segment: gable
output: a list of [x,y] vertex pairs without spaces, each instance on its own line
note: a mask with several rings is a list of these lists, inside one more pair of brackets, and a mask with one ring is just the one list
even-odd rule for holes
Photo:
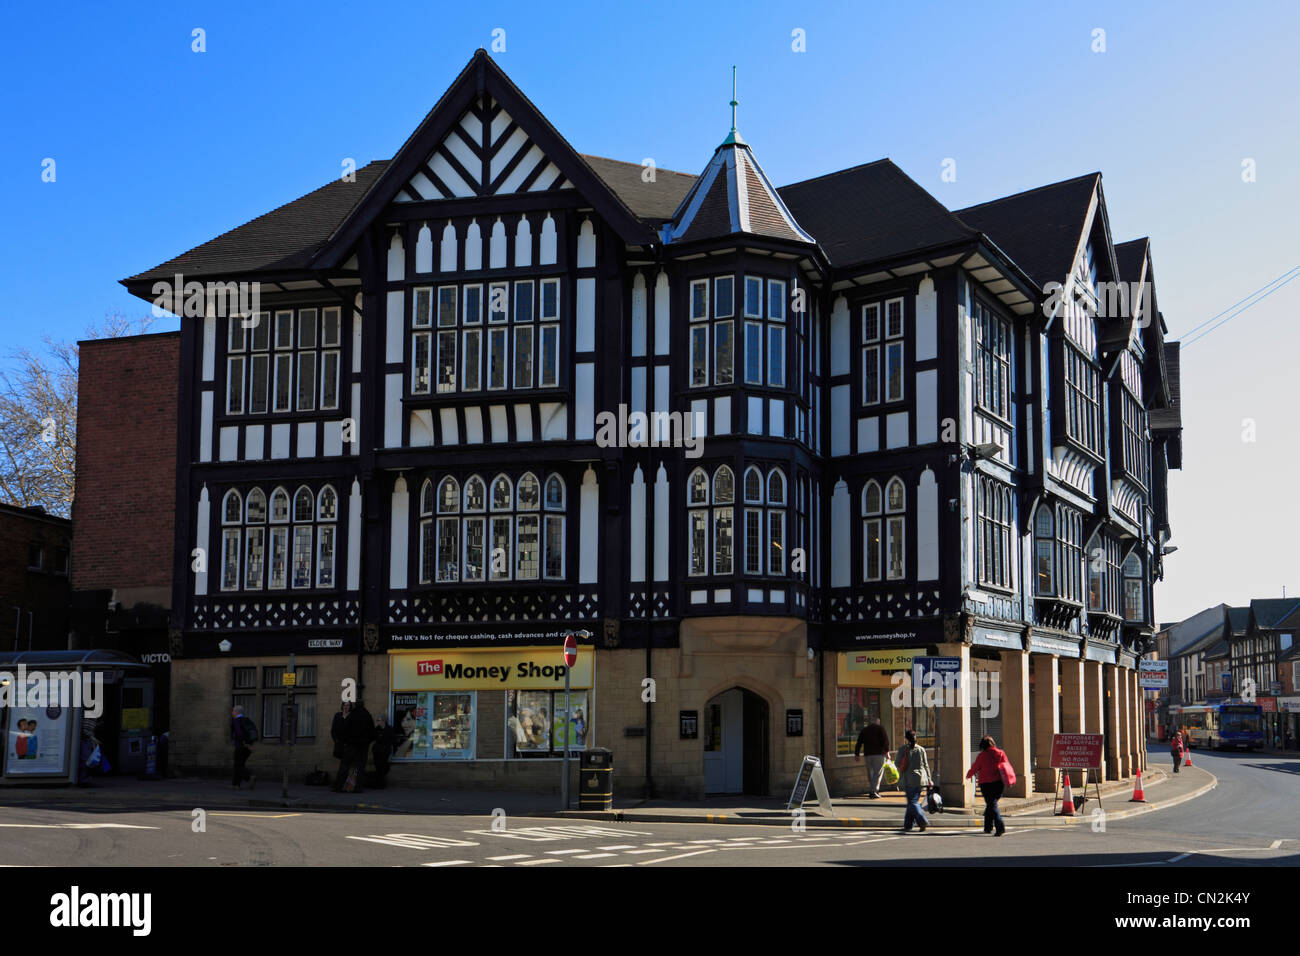
[[435,149],[430,152],[394,198],[396,203],[567,189],[574,188],[560,168],[495,98],[485,94],[463,113]]

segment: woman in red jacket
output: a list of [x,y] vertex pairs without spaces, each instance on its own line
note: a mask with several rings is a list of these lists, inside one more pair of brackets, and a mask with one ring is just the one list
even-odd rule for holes
[[980,753],[966,775],[967,779],[977,775],[976,779],[986,804],[984,815],[984,833],[995,833],[996,837],[1003,835],[1006,829],[998,809],[998,801],[1003,794],[1004,785],[999,766],[1003,762],[1008,760],[1006,753],[997,747],[991,736],[984,736],[980,742]]

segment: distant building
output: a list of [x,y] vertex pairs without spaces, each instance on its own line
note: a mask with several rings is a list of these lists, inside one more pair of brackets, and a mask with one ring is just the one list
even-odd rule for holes
[[66,519],[48,514],[39,505],[25,508],[0,503],[0,651],[53,650],[66,648],[68,643],[71,546],[72,524]]

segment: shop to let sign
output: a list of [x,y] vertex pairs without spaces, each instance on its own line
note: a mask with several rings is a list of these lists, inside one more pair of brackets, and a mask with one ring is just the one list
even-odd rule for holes
[[1058,769],[1085,769],[1100,768],[1102,761],[1103,734],[1053,734],[1050,767]]
[[1168,661],[1141,660],[1138,664],[1139,684],[1142,689],[1166,689],[1168,685]]

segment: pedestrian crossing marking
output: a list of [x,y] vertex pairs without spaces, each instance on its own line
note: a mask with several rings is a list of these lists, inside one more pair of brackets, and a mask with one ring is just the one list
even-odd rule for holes
[[424,863],[423,866],[430,867],[436,867],[462,865],[470,864],[472,862],[468,860],[453,860],[449,861],[440,861]]

